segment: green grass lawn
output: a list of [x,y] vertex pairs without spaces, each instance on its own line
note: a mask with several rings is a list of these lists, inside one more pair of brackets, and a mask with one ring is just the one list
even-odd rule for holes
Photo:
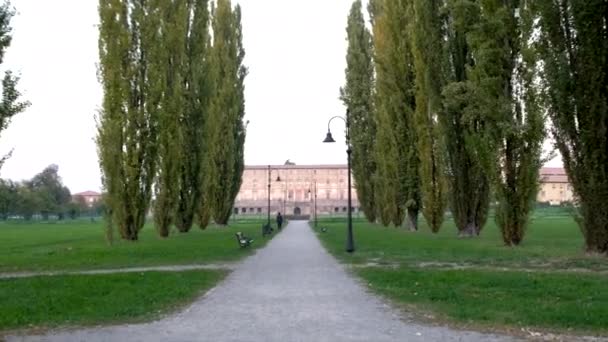
[[[0,223],[0,272],[66,270],[73,270],[181,264],[217,263],[235,261],[251,254],[252,250],[264,246],[268,238],[261,238],[261,221],[237,222],[226,228],[210,227],[205,230],[194,228],[188,233],[182,234],[174,231],[168,239],[159,239],[152,224],[148,224],[140,233],[139,242],[128,242],[117,239],[111,247],[104,239],[103,226],[102,222],[77,221],[68,223]],[[235,236],[236,231],[241,231],[255,240],[251,247],[246,249],[239,248]]]
[[135,322],[152,319],[183,306],[213,286],[225,276],[225,271],[189,271],[187,272],[154,272],[102,275],[84,275],[41,277],[5,280],[0,280],[0,331],[21,328],[36,329],[60,326],[89,325],[102,323]]
[[509,267],[539,269],[564,269],[581,268],[600,271],[608,271],[608,262],[606,258],[585,256],[583,247],[584,243],[583,238],[573,219],[568,217],[545,217],[534,220],[529,229],[521,246],[514,248],[505,247],[501,240],[500,233],[494,222],[490,220],[478,238],[468,239],[459,239],[456,235],[456,229],[453,222],[446,222],[438,234],[432,234],[421,219],[420,232],[414,233],[401,229],[370,224],[362,220],[354,221],[354,233],[356,252],[351,255],[344,251],[345,237],[345,221],[323,221],[320,226],[327,227],[329,231],[322,235],[323,240],[330,251],[344,261],[350,263],[404,264],[414,266],[442,266],[441,263],[474,266]]
[[364,279],[372,290],[386,296],[409,311],[434,317],[434,321],[447,322],[461,326],[486,327],[501,330],[518,330],[523,327],[580,333],[608,334],[608,259],[600,257],[586,257],[583,251],[583,238],[571,217],[537,217],[530,227],[523,244],[516,248],[507,248],[501,243],[500,234],[494,222],[488,222],[480,237],[473,239],[460,239],[456,237],[456,230],[452,222],[446,222],[440,233],[434,236],[423,223],[419,232],[413,233],[401,229],[387,228],[357,220],[354,225],[356,251],[351,255],[344,251],[346,233],[345,222],[325,221],[320,226],[329,228],[327,232],[318,234],[326,248],[346,264],[353,264],[355,274]]
[[[39,271],[67,271],[142,266],[223,263],[236,261],[250,254],[256,249],[264,246],[269,239],[261,237],[261,220],[240,221],[223,228],[211,226],[205,230],[195,229],[185,235],[175,232],[167,239],[159,238],[151,224],[143,228],[138,242],[129,242],[118,240],[110,247],[104,239],[102,222],[79,221],[56,223],[0,223],[0,272]],[[47,276],[17,279],[0,279],[0,331],[10,329],[28,329],[110,323],[114,322],[147,320],[185,304],[221,280],[228,271],[189,271],[185,272],[146,272],[100,275],[77,275]],[[249,248],[240,248],[235,237],[237,230],[256,240]]]

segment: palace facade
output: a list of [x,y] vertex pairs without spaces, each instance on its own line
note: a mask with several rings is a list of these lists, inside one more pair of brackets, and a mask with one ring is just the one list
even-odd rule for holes
[[[312,216],[315,212],[315,206],[317,214],[346,214],[348,206],[348,182],[346,165],[308,165],[304,166],[296,165],[275,165],[271,166],[245,166],[241,187],[234,206],[234,215],[266,214],[268,205],[268,188],[270,171],[270,208],[271,215],[275,215],[279,212],[289,216]],[[352,206],[355,213],[359,213],[359,204],[353,181],[352,192]]]
[[548,203],[551,205],[558,205],[569,202],[573,202],[574,198],[573,190],[566,173],[563,168],[542,168],[540,173],[541,175],[541,182],[537,198],[537,202]]
[[[319,215],[346,215],[348,206],[347,195],[347,165],[272,165],[270,166],[246,166],[243,176],[241,188],[235,202],[234,209],[234,215],[266,215],[268,206],[268,184],[270,169],[270,211],[273,216],[280,212],[284,215],[291,216],[313,216],[315,212]],[[565,171],[561,168],[544,168],[540,170],[541,183],[537,201],[557,205],[566,202],[571,202],[574,196]],[[356,190],[352,179],[352,200],[353,212],[358,214],[360,210]]]

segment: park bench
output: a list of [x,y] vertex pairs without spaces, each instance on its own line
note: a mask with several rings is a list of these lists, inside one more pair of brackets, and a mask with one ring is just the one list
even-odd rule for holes
[[242,248],[247,247],[251,244],[254,240],[245,236],[244,236],[242,232],[238,232],[235,234],[240,247]]

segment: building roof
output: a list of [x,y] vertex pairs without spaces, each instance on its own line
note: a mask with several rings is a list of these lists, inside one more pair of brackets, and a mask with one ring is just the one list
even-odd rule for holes
[[541,168],[540,173],[540,178],[543,183],[569,183],[569,180],[564,168],[547,167]]
[[543,167],[545,168],[541,168],[540,173],[542,175],[566,175],[566,172],[564,168],[548,167]]
[[[348,165],[344,164],[337,164],[331,165],[332,164],[328,165],[270,165],[270,168],[273,170],[278,169],[346,169]],[[249,165],[250,166],[245,166],[245,170],[268,170],[269,165]]]
[[97,192],[93,191],[84,191],[84,192],[73,194],[73,196],[86,196],[88,197],[101,196],[101,194]]

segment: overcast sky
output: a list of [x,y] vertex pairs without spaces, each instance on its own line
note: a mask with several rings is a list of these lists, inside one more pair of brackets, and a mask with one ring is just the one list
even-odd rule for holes
[[[245,62],[249,69],[246,85],[246,120],[250,120],[245,155],[246,164],[281,164],[288,159],[299,164],[328,164],[345,163],[346,157],[342,134],[335,134],[341,144],[322,144],[329,118],[334,115],[344,115],[344,108],[338,97],[344,78],[346,42],[346,22],[351,0],[239,0],[243,10],[244,43],[247,55]],[[65,184],[74,192],[100,190],[101,182],[95,143],[95,115],[100,106],[102,93],[96,74],[98,55],[97,44],[98,0],[10,0],[18,13],[13,19],[13,42],[7,53],[2,69],[10,69],[21,75],[20,90],[33,105],[17,117],[0,137],[0,155],[14,149],[13,155],[0,170],[0,177],[18,180],[28,179],[50,164],[57,164]],[[342,133],[345,125],[340,121],[334,121],[331,126],[336,133]]]

